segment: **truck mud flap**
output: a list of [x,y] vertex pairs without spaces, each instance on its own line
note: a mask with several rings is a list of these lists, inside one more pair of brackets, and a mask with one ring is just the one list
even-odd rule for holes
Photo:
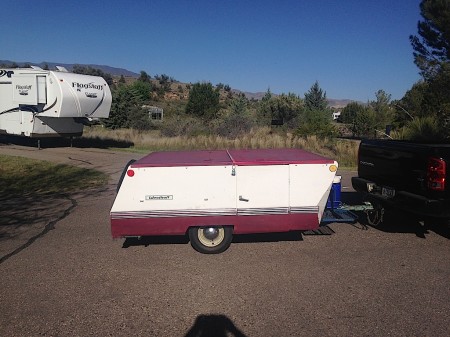
[[136,160],[133,159],[129,161],[124,168],[121,175],[116,188],[116,192],[119,192],[121,186],[124,178],[129,166],[133,164]]

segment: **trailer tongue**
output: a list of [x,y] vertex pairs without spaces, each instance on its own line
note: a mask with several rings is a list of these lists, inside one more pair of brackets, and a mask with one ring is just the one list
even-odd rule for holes
[[202,253],[218,253],[227,249],[231,242],[233,234],[240,234],[305,230],[313,230],[319,227],[338,165],[336,161],[298,149],[261,149],[257,150],[237,150],[160,152],[152,153],[129,165],[124,170],[124,174],[119,184],[118,193],[111,210],[111,226],[113,238],[161,235],[184,235],[188,233],[193,247]]

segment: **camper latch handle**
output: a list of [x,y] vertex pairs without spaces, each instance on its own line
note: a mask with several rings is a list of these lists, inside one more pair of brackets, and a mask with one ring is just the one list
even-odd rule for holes
[[248,202],[249,200],[250,199],[246,199],[241,196],[239,196],[239,201],[241,201]]

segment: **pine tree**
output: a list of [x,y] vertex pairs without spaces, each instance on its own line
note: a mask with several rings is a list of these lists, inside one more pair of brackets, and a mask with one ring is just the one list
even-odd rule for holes
[[418,33],[420,37],[411,35],[410,39],[414,52],[414,57],[415,63],[419,68],[423,77],[428,80],[437,75],[441,69],[443,64],[448,64],[450,60],[450,0],[422,0],[420,5],[421,15],[424,20],[418,22]]
[[209,120],[213,119],[217,114],[219,110],[219,91],[214,89],[211,83],[197,83],[192,86],[190,92],[188,102],[185,110],[187,114],[191,114]]
[[327,105],[326,92],[323,92],[323,91],[320,87],[317,81],[315,83],[305,95],[305,105],[308,110],[317,110],[322,111],[327,109]]

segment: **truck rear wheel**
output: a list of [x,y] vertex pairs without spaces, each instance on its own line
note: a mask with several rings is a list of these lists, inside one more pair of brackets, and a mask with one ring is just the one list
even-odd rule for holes
[[206,254],[215,254],[220,253],[226,250],[230,246],[232,239],[232,228],[227,226],[207,226],[203,227],[193,227],[189,228],[189,237],[192,247],[199,252]]

